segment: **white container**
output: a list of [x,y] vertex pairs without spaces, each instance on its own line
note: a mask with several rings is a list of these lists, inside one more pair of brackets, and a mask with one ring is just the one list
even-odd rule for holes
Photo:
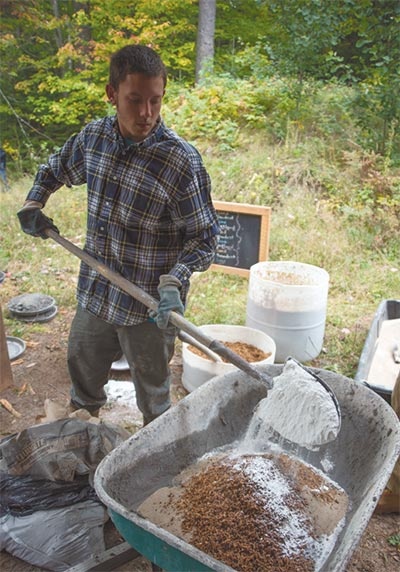
[[[263,332],[244,326],[217,324],[205,325],[199,327],[202,332],[211,338],[223,342],[242,342],[253,346],[266,353],[270,353],[269,358],[256,362],[250,362],[254,365],[270,363],[274,363],[276,347],[273,339]],[[182,359],[183,365],[182,384],[189,392],[193,391],[213,377],[221,375],[237,370],[236,366],[229,363],[212,361],[210,358],[199,356],[189,349],[189,344],[182,342]]]
[[246,319],[246,325],[263,331],[273,338],[276,344],[276,355],[274,360],[278,363],[283,363],[289,355],[300,361],[308,361],[318,356],[322,348],[325,326],[329,281],[329,275],[324,269],[307,264],[290,261],[262,262],[253,265],[250,269]]

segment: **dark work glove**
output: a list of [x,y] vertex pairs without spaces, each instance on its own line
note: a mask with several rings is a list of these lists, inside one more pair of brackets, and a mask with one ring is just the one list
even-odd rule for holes
[[22,230],[27,234],[45,239],[49,238],[48,237],[44,230],[50,228],[59,233],[58,228],[53,224],[53,220],[44,215],[40,208],[36,207],[24,207],[16,213],[19,219]]
[[180,290],[181,282],[174,276],[166,274],[167,275],[161,275],[159,283],[158,290],[160,296],[160,300],[156,314],[154,317],[158,327],[161,329],[166,329],[168,325],[170,311],[175,311],[183,315],[184,311],[184,307],[180,297]]

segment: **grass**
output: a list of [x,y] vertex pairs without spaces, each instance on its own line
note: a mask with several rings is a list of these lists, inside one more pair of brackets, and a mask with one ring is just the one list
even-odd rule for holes
[[[354,377],[360,354],[375,311],[382,300],[400,297],[399,221],[390,204],[362,204],[362,194],[355,191],[363,187],[357,160],[362,164],[362,153],[357,157],[353,154],[349,165],[332,161],[333,154],[318,141],[301,141],[297,144],[273,146],[260,137],[244,134],[240,145],[235,151],[225,153],[208,145],[201,150],[212,179],[215,199],[272,206],[269,260],[293,260],[323,267],[329,272],[330,280],[324,347],[319,357],[308,363]],[[21,232],[16,214],[25,197],[32,180],[26,177],[13,182],[11,192],[1,194],[1,231],[0,269],[9,274],[0,287],[1,301],[7,334],[29,339],[29,334],[47,326],[43,325],[27,325],[10,318],[6,310],[7,303],[12,297],[22,293],[40,291],[54,296],[60,309],[72,309],[75,305],[75,288],[80,260],[52,241],[32,238]],[[248,283],[246,278],[209,271],[193,275],[186,316],[195,325],[211,323],[245,324]],[[62,188],[49,201],[46,212],[60,229],[61,234],[79,246],[83,246],[86,210],[86,193],[83,187],[72,189]],[[398,188],[398,173],[391,173],[392,188]]]
[[400,547],[400,534],[393,534],[395,535],[391,535],[387,540],[389,544],[393,546]]

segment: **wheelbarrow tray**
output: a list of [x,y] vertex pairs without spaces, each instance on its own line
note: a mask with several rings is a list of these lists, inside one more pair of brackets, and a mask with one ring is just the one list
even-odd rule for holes
[[[243,437],[257,403],[268,394],[264,384],[239,371],[214,378],[190,394],[161,416],[120,445],[102,460],[95,473],[94,484],[97,494],[106,506],[116,527],[128,543],[152,562],[167,571],[176,572],[218,571],[229,572],[233,569],[188,543],[140,516],[136,510],[146,498],[161,487],[171,485],[173,478],[203,455],[219,447],[235,443]],[[317,451],[309,451],[284,440],[283,448],[286,452],[295,455],[320,471],[329,466],[328,476],[339,484],[348,494],[351,505],[345,519],[345,523],[320,571],[343,571],[364,531],[389,478],[400,451],[400,424],[392,408],[374,392],[361,383],[325,370],[314,370],[331,386],[337,397],[342,411],[342,425],[338,438],[333,442],[323,446]],[[272,376],[281,374],[282,365],[264,365],[259,369]]]
[[386,299],[380,303],[373,319],[364,344],[360,357],[355,379],[364,383],[389,403],[391,402],[392,388],[385,384],[385,380],[378,379],[371,381],[369,379],[372,363],[381,333],[382,323],[387,320],[396,320],[400,319],[400,300],[392,299]]

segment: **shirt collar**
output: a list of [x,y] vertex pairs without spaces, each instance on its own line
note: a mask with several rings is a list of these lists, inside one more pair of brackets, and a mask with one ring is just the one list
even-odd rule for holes
[[165,129],[165,125],[163,121],[160,116],[153,130],[147,137],[147,138],[140,142],[132,142],[128,145],[125,140],[122,136],[119,129],[118,122],[116,114],[112,119],[112,125],[114,132],[116,141],[120,141],[118,142],[125,147],[133,148],[148,147],[152,145],[161,139],[164,133]]

